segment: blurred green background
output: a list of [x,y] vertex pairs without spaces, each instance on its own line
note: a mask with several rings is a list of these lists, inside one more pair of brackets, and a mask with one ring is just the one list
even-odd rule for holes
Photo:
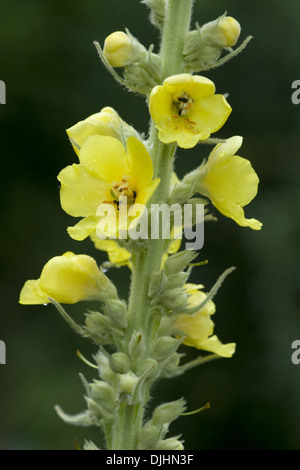
[[[101,435],[98,429],[84,429],[68,426],[57,417],[53,407],[58,402],[66,412],[75,413],[84,409],[83,390],[77,372],[92,380],[92,372],[74,355],[77,348],[89,358],[96,348],[75,335],[63,322],[52,306],[19,306],[18,301],[19,292],[26,279],[39,277],[41,269],[47,260],[68,250],[94,255],[101,263],[106,256],[95,252],[90,242],[75,242],[66,234],[66,227],[76,221],[62,211],[59,200],[57,175],[62,168],[77,161],[64,130],[107,105],[114,107],[127,122],[146,132],[149,118],[144,99],[122,90],[102,66],[93,45],[94,39],[102,43],[108,34],[126,27],[147,46],[158,43],[158,34],[148,21],[146,7],[137,0],[0,0],[0,77],[7,85],[7,104],[0,106],[1,182],[0,190],[1,226],[0,339],[5,341],[7,349],[7,365],[0,365],[0,449],[74,449],[74,439],[90,438],[101,446]],[[216,361],[172,381],[162,381],[155,387],[153,404],[185,396],[190,411],[210,401],[211,409],[195,416],[183,417],[171,426],[172,434],[183,433],[186,449],[300,449],[300,367],[291,363],[291,343],[300,337],[299,287],[300,235],[300,161],[299,148],[300,108],[291,103],[291,83],[300,78],[300,3],[295,0],[196,0],[193,20],[203,24],[227,11],[242,24],[242,39],[251,34],[254,38],[244,53],[223,67],[207,74],[216,84],[218,93],[228,92],[233,114],[217,136],[243,135],[244,142],[240,155],[250,159],[261,180],[258,196],[246,209],[246,215],[264,221],[261,233],[240,227],[220,214],[218,223],[207,224],[201,258],[209,260],[209,264],[194,271],[192,280],[210,288],[220,273],[231,265],[238,269],[227,279],[217,296],[216,333],[223,342],[237,342],[237,352],[233,359]],[[179,150],[176,170],[180,176],[198,165],[209,149],[197,147],[190,151]],[[109,272],[118,285],[123,299],[127,295],[129,272],[124,268]],[[78,321],[82,319],[83,303],[68,309]],[[186,349],[189,358],[195,357],[196,351]]]

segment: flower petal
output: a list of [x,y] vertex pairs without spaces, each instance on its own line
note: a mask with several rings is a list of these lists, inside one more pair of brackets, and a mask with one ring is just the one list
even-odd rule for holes
[[226,216],[232,218],[237,223],[242,226],[248,226],[258,231],[263,225],[255,219],[245,219],[244,214],[243,207],[249,203],[257,194],[259,179],[249,161],[236,155],[226,158],[222,158],[214,163],[212,168],[208,171],[201,184],[207,191],[208,196],[219,211]]
[[169,77],[164,81],[163,86],[172,96],[172,101],[174,96],[179,95],[186,93],[190,95],[194,101],[198,100],[202,100],[214,94],[215,90],[215,86],[213,82],[209,79],[203,76],[192,75],[188,74],[180,74]]
[[157,188],[160,182],[159,178],[152,180],[149,184],[138,192],[137,195],[135,202],[137,204],[142,204],[146,205],[150,199]]
[[120,247],[116,241],[107,239],[103,240],[103,239],[98,238],[96,234],[91,236],[91,237],[95,244],[95,248],[107,252],[110,262],[116,265],[125,265],[123,264],[131,265],[129,262],[131,255],[131,253],[124,248]]
[[230,106],[224,96],[219,94],[220,95],[214,95],[207,98],[198,103],[195,103],[191,110],[189,120],[196,122],[195,130],[197,129],[199,136],[199,140],[203,140],[209,137],[210,134],[215,132],[219,130],[224,124],[227,120],[232,110]]
[[199,349],[199,345],[210,336],[213,332],[214,324],[209,316],[204,315],[200,312],[193,315],[185,314],[179,315],[174,324],[174,328],[179,331],[181,331],[183,335],[188,337],[182,343],[186,345],[195,347]]
[[208,160],[207,165],[208,171],[218,159],[224,158],[235,155],[242,145],[243,141],[243,137],[239,136],[234,136],[215,146],[213,150],[211,152]]
[[186,148],[186,149],[194,147],[198,143],[200,139],[209,137],[210,133],[211,132],[205,129],[200,130],[193,125],[189,124],[184,117],[173,116],[173,117],[159,126],[157,126],[159,129],[159,138],[162,142],[167,144],[177,141],[178,145],[182,148]]
[[[174,334],[177,335],[180,333],[186,337],[183,342],[183,344],[214,353],[224,357],[231,357],[235,351],[235,343],[222,344],[216,335],[212,335],[214,328],[214,324],[211,319],[211,315],[215,313],[215,306],[214,302],[210,300],[200,311],[192,315],[184,314],[178,315],[173,324]],[[202,285],[186,284],[184,287],[186,292],[189,294],[188,303],[191,306],[196,306],[202,303],[208,295],[200,290],[203,286]]]
[[24,285],[21,291],[19,303],[25,305],[32,305],[45,304],[49,303],[49,297],[47,293],[43,291],[40,287],[39,280],[28,280]]
[[216,354],[222,357],[224,357],[228,358],[232,357],[235,352],[236,348],[236,344],[234,343],[230,343],[224,344],[220,341],[216,335],[214,335],[199,343],[199,349],[205,350]]
[[74,226],[72,227],[67,227],[69,228],[67,230],[71,238],[75,239],[73,240],[81,241],[85,239],[89,236],[94,232],[96,231],[96,228],[99,221],[99,217],[93,216],[88,216],[90,217],[86,217],[80,221]]
[[110,197],[108,185],[102,180],[88,173],[82,165],[73,164],[63,169],[58,175],[58,179],[61,183],[60,196],[62,209],[67,213],[75,217],[95,215],[98,206],[105,200]]
[[80,151],[79,158],[81,163],[87,172],[103,180],[108,183],[111,183],[115,181],[121,181],[124,176],[129,173],[129,168],[127,156],[124,147],[120,141],[112,137],[108,136],[93,135],[86,140]]
[[98,283],[101,279],[101,274],[94,259],[86,255],[75,255],[70,251],[61,256],[56,256],[47,262],[42,271],[40,279],[40,285],[41,289],[47,292],[48,296],[54,298],[57,302],[64,303],[68,303],[72,304],[84,299],[96,297],[99,292]]
[[75,151],[78,156],[81,147],[87,139],[89,137],[96,134],[100,135],[104,135],[113,137],[118,138],[118,132],[114,129],[120,128],[120,119],[118,115],[113,108],[107,107],[101,110],[100,112],[93,114],[84,120],[79,122],[66,130]]
[[173,107],[174,107],[172,95],[162,86],[156,86],[152,90],[150,95],[149,106],[150,113],[154,122],[158,125],[168,119],[173,115]]
[[143,144],[137,139],[133,137],[129,137],[127,141],[127,152],[130,170],[130,187],[138,193],[150,183],[153,177],[153,165],[152,160],[148,152]]

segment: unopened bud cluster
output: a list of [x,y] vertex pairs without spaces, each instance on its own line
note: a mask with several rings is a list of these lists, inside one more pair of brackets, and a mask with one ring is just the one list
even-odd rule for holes
[[135,91],[145,94],[149,93],[153,87],[159,83],[161,79],[161,60],[159,55],[153,53],[151,47],[149,51],[135,38],[127,31],[126,33],[118,31],[111,34],[105,39],[103,53],[107,61],[111,67],[124,67],[124,79],[128,88]]
[[[106,60],[111,67],[122,67],[124,70],[124,82],[130,90],[148,95],[154,87],[162,82],[162,65],[160,55],[152,52],[152,46],[148,50],[135,38],[126,29],[126,33],[119,31],[112,33],[105,39],[103,53]],[[236,44],[239,38],[241,30],[240,24],[234,18],[223,15],[223,16],[202,26],[201,28],[197,25],[196,29],[188,32],[186,36],[183,51],[186,67],[185,72],[191,73],[215,67],[221,55],[223,50],[230,49]],[[161,30],[163,26],[166,10],[166,0],[144,0],[144,3],[149,7],[151,12],[150,17],[152,23]]]
[[223,16],[202,26],[202,27],[192,31],[187,34],[183,52],[187,66],[187,72],[198,72],[215,66],[224,49],[232,48],[237,42],[239,38],[241,30],[240,24],[232,17]]

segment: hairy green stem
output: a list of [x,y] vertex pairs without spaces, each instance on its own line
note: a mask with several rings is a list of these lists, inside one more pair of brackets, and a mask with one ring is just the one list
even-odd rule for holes
[[163,64],[163,79],[164,79],[171,75],[183,73],[185,65],[182,52],[183,52],[185,36],[189,29],[191,18],[193,4],[194,0],[169,0],[167,3],[167,9],[161,44],[161,53]]
[[[162,257],[166,248],[166,240],[161,238],[157,240],[149,238],[146,249],[137,250],[133,255],[133,269],[129,301],[129,326],[124,342],[124,348],[128,347],[131,335],[134,330],[143,332],[146,344],[145,357],[148,357],[153,334],[151,325],[152,323],[149,319],[151,305],[148,295],[149,286],[152,274],[160,270]],[[193,0],[168,0],[167,5],[167,11],[162,35],[161,50],[161,55],[163,67],[163,79],[172,75],[182,73],[184,69],[183,49],[185,36],[189,29],[190,24]],[[125,399],[121,402],[116,420],[113,426],[111,448],[130,450],[136,449],[143,422],[144,411],[149,395],[146,390],[138,405],[129,405]],[[150,128],[149,149],[154,167],[154,176],[161,179],[160,183],[151,200],[151,204],[156,204],[167,201],[169,197],[171,175],[176,148],[175,144],[166,145],[159,141],[157,129],[152,121]]]

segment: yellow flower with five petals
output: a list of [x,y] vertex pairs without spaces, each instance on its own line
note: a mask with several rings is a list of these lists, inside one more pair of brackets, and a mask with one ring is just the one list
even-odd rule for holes
[[[194,314],[182,314],[178,315],[173,324],[173,328],[176,335],[180,334],[187,337],[183,340],[183,344],[213,353],[223,357],[232,357],[235,351],[236,345],[235,343],[231,343],[223,344],[216,335],[213,335],[214,329],[214,324],[210,317],[216,312],[215,303],[210,299],[203,308]],[[185,289],[189,295],[188,300],[188,304],[191,308],[201,304],[206,299],[207,295],[201,290],[203,287],[202,285],[186,284]]]
[[27,305],[42,304],[48,304],[51,298],[60,303],[73,304],[79,301],[84,300],[102,299],[103,293],[111,290],[115,291],[114,287],[109,280],[99,269],[94,259],[86,255],[76,255],[71,252],[66,252],[61,256],[57,256],[49,260],[45,265],[38,280],[28,280],[24,285],[21,291],[19,303]]
[[241,147],[243,140],[241,136],[235,136],[222,143],[217,145],[210,154],[207,162],[203,168],[203,172],[196,185],[197,191],[210,199],[216,208],[224,215],[231,218],[241,226],[247,226],[255,230],[260,230],[263,224],[255,219],[246,219],[244,213],[243,207],[251,202],[256,195],[258,190],[259,178],[248,160],[234,154]]
[[188,74],[179,74],[167,78],[162,85],[157,86],[151,91],[149,104],[151,116],[159,132],[159,138],[163,143],[168,144],[176,141],[181,148],[192,148],[200,141],[207,139],[210,135],[220,129],[224,124],[228,118],[232,110],[230,106],[223,95],[219,94],[215,95],[215,86],[213,82],[207,78],[202,76],[195,76]]
[[[135,225],[141,216],[146,205],[160,182],[159,178],[153,180],[153,166],[151,158],[143,144],[133,136],[127,140],[127,152],[120,141],[110,136],[92,135],[85,142],[80,149],[79,156],[80,163],[71,165],[62,170],[57,177],[61,184],[60,195],[62,208],[70,215],[77,217],[83,217],[83,219],[73,227],[68,227],[68,232],[74,240],[83,240],[97,230],[97,234],[104,237],[117,238],[120,230],[126,230],[129,224]],[[99,212],[99,208],[104,211],[106,207],[111,209],[107,217]],[[126,215],[125,219],[120,217],[122,213]],[[104,220],[105,224],[100,227],[98,226]],[[123,200],[127,202],[126,207]]]

